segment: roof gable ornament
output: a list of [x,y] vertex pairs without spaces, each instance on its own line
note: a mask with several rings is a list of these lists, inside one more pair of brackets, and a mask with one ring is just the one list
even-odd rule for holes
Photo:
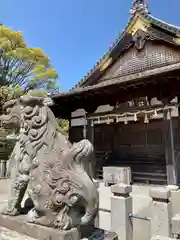
[[134,36],[133,35],[133,39],[136,49],[140,51],[141,50],[144,48],[146,41],[148,37],[147,37],[146,33],[141,30],[138,30]]
[[149,13],[148,9],[148,5],[146,1],[147,0],[133,0],[132,5],[132,7],[130,11],[130,12],[133,17],[135,13],[138,12],[144,12]]

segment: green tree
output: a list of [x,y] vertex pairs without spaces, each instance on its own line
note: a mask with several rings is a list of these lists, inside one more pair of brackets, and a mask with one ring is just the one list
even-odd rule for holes
[[65,119],[59,118],[61,119],[57,119],[58,124],[63,134],[64,133],[66,136],[68,134],[69,128],[69,121]]
[[52,93],[58,90],[57,80],[58,74],[52,66],[49,57],[39,48],[29,48],[24,40],[22,32],[16,32],[11,29],[4,26],[5,25],[0,25],[0,109],[4,102],[8,99],[15,98],[32,90],[36,90],[38,92],[43,92]]
[[42,89],[48,92],[57,89],[57,73],[51,64],[48,56],[39,48],[29,48],[26,43],[21,32],[15,32],[9,28],[2,25],[0,27],[0,85],[13,86],[17,85],[22,87],[25,92],[34,89]]
[[[39,48],[32,48],[28,47],[23,37],[22,32],[16,32],[11,29],[4,26],[5,25],[0,25],[0,114],[2,114],[2,107],[4,103],[8,100],[12,99],[17,98],[22,95],[28,93],[35,95],[47,96],[47,93],[50,94],[58,90],[57,82],[58,74],[52,66],[49,57]],[[15,143],[15,140],[5,139],[10,132],[0,126],[0,142],[6,143],[7,149],[2,151],[9,153],[10,154]]]

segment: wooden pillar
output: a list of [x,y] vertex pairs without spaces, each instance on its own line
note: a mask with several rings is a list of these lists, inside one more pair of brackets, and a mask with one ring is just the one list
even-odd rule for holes
[[83,132],[83,138],[86,139],[87,137],[87,120],[86,113],[85,111],[84,119]]
[[68,139],[71,143],[71,113],[70,116],[68,118],[69,124],[68,135]]
[[165,153],[166,163],[167,177],[167,181],[168,185],[176,185],[177,183],[177,177],[175,159],[175,152],[174,143],[173,128],[173,124],[171,116],[171,112],[170,110],[166,110],[165,112],[164,110],[164,143]]
[[[87,138],[92,144],[94,148],[94,123],[92,119],[87,119]],[[89,175],[93,178],[95,177],[95,155],[93,152],[93,155],[89,162],[88,171]]]
[[94,147],[94,123],[92,119],[88,119],[87,122],[87,135],[88,139],[93,145]]

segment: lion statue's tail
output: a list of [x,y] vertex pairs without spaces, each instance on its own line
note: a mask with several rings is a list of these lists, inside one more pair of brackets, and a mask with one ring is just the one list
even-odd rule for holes
[[[56,192],[59,196],[55,195],[57,196],[53,199],[61,199],[60,192],[67,191],[64,195],[63,202],[64,209],[60,209],[58,216],[57,215],[58,222],[64,222],[63,225],[64,225],[63,229],[69,229],[75,226],[80,225],[80,226],[87,225],[92,222],[96,215],[98,210],[99,202],[97,189],[95,184],[89,176],[85,170],[84,166],[84,162],[89,160],[93,151],[93,147],[91,143],[87,140],[83,140],[73,144],[61,162],[61,170],[56,172],[57,176],[61,176],[61,178],[57,184],[56,188]],[[59,204],[57,201],[57,205]]]
[[84,168],[85,161],[89,161],[89,158],[92,157],[93,151],[93,146],[90,142],[89,140],[84,139],[79,142],[74,144],[72,147],[72,151],[74,162],[73,161],[75,170],[82,173],[78,175],[78,182],[82,184],[80,185],[83,186],[82,196],[81,196],[84,202],[85,212],[81,219],[81,225],[85,225],[92,221],[92,220],[95,216],[97,213],[99,205],[99,202],[97,189],[95,184],[91,178],[86,172]]

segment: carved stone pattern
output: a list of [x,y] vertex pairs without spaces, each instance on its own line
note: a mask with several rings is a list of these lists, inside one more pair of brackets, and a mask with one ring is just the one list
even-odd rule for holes
[[[53,114],[49,108],[43,104],[43,98],[33,97],[28,95],[22,97],[16,102],[12,104],[10,111],[7,112],[8,115],[2,117],[4,125],[9,123],[17,114],[22,123],[24,131],[20,133],[20,137],[16,149],[19,154],[13,160],[16,165],[15,174],[12,174],[11,190],[7,208],[5,209],[4,214],[11,215],[18,215],[22,199],[28,184],[28,193],[35,207],[28,212],[29,221],[36,224],[67,230],[80,225],[86,225],[91,222],[97,213],[98,205],[98,193],[95,185],[85,170],[85,165],[92,155],[93,151],[93,145],[87,140],[82,140],[77,143],[71,144],[67,139],[60,131],[58,127],[57,122]],[[21,111],[14,111],[17,109]]]
[[136,47],[133,47],[120,56],[119,60],[110,68],[104,76],[102,76],[98,82],[100,82],[109,78],[116,75],[120,76],[124,76],[140,72],[151,69],[155,69],[155,68],[177,63],[180,61],[180,52],[172,48],[165,45],[161,45],[151,41],[147,41],[147,42],[143,50],[139,52],[139,51],[136,50]]

